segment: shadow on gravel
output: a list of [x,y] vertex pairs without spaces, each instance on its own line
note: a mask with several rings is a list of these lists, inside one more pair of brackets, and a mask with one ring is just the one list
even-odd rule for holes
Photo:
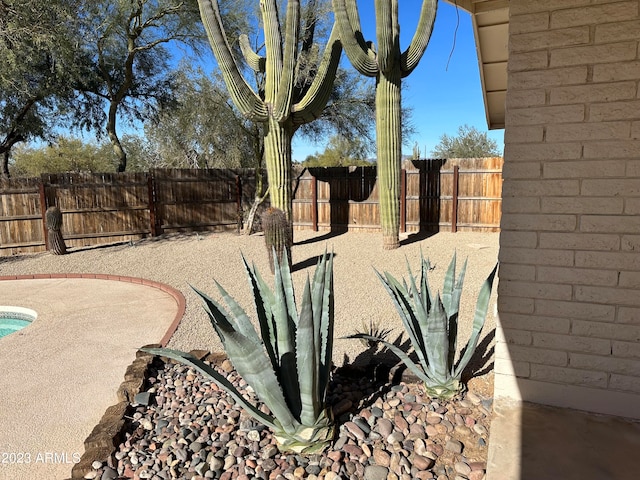
[[[462,374],[462,381],[466,384],[471,378],[483,376],[493,370],[494,362],[490,360],[494,357],[495,349],[492,344],[495,338],[495,328],[490,331],[478,345],[467,366]],[[461,352],[461,356],[465,353],[463,352]]]
[[[309,258],[303,261],[295,263],[291,268],[291,272],[294,272],[308,268],[316,266],[318,262],[322,257],[322,255],[318,255]],[[338,255],[334,253],[333,256],[334,258]]]
[[295,242],[295,240],[293,245],[295,246],[312,244],[313,243],[322,242],[335,237],[348,233],[348,229],[340,229],[336,230],[333,230],[324,234],[318,236]]

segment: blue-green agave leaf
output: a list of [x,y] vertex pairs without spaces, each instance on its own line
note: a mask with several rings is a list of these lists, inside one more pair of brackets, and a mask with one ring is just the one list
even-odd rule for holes
[[[252,290],[255,308],[257,314],[261,337],[263,340],[263,344],[273,367],[275,369],[279,363],[275,351],[275,333],[273,327],[270,301],[267,297],[265,300],[265,292],[267,296],[271,293],[262,280],[257,272],[252,271],[243,255],[242,259]],[[266,288],[266,292],[262,291]]]
[[320,357],[318,387],[319,396],[325,401],[331,371],[333,356],[334,328],[334,311],[335,307],[334,303],[333,284],[333,252],[328,256],[326,250],[323,256],[319,261],[314,276],[314,288],[321,292],[315,295],[317,299],[314,305],[314,324],[318,316],[316,312],[319,311],[319,322],[314,325],[316,332],[320,333],[316,337],[320,343]]
[[427,327],[423,332],[423,336],[428,359],[428,363],[435,377],[438,382],[445,382],[450,372],[447,364],[449,343],[448,339],[447,320],[445,310],[439,295],[437,295],[428,316]]
[[480,334],[485,322],[487,313],[494,279],[497,271],[498,265],[495,266],[483,284],[479,293],[474,317],[471,336],[465,348],[465,352],[455,369],[454,374],[456,378],[460,377],[474,353],[476,349]]
[[317,357],[319,349],[319,341],[314,330],[313,305],[310,289],[309,279],[307,278],[304,289],[298,322],[296,338],[297,354],[297,365],[300,390],[300,401],[301,405],[300,420],[303,425],[314,425],[320,410],[320,405],[318,393],[317,375],[319,363]]

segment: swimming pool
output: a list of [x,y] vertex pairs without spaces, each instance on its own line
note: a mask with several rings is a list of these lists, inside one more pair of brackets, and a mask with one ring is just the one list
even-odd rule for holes
[[0,306],[0,338],[15,332],[27,326],[37,318],[37,313],[33,310],[21,307],[9,306]]

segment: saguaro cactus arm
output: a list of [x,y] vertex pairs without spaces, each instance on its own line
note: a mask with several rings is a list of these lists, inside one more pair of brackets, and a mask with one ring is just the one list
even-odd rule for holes
[[375,53],[366,43],[363,36],[356,3],[356,0],[333,0],[333,6],[336,24],[338,25],[342,45],[352,65],[360,74],[370,77],[377,77],[379,70]]
[[198,0],[201,16],[211,45],[229,90],[230,95],[241,112],[250,119],[263,122],[268,120],[268,113],[266,105],[251,88],[241,73],[233,56],[222,26],[217,0]]
[[338,28],[334,25],[320,65],[312,83],[309,89],[301,100],[292,107],[292,116],[294,125],[301,125],[312,121],[320,116],[331,94],[342,51],[341,43],[338,39]]
[[278,93],[274,110],[274,117],[278,120],[289,117],[292,103],[295,81],[295,75],[298,53],[298,43],[300,27],[300,4],[299,0],[289,0],[287,8],[284,45],[283,66],[279,80]]
[[398,5],[397,1],[390,2],[389,0],[375,0],[376,22],[376,40],[378,44],[378,51],[377,60],[379,68],[383,73],[392,70],[399,60],[399,51],[400,53],[399,38]]
[[437,8],[437,0],[425,0],[422,5],[420,17],[417,27],[409,47],[402,53],[401,62],[402,76],[406,77],[416,68],[426,49],[430,39],[433,30]]
[[239,44],[244,58],[248,66],[255,72],[260,73],[264,73],[266,68],[266,58],[255,53],[252,48],[250,44],[248,36],[246,34],[242,34],[239,38]]

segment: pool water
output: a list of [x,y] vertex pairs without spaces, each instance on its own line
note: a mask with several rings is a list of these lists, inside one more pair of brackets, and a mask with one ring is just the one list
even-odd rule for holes
[[31,323],[32,321],[13,318],[0,318],[0,337],[5,336],[21,329],[25,327]]
[[34,311],[26,308],[16,307],[0,306],[0,338],[15,332],[29,325],[34,320],[37,318],[37,313]]

